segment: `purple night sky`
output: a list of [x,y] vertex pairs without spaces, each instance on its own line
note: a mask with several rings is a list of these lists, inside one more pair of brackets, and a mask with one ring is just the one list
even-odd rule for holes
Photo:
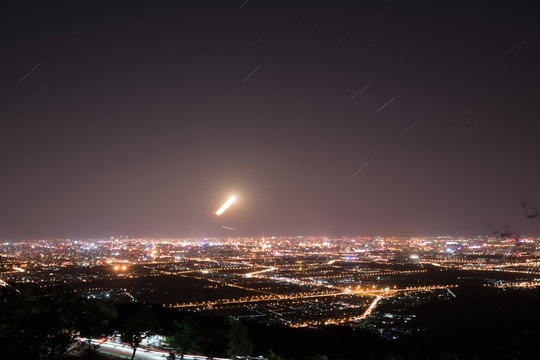
[[[540,207],[540,45],[540,28],[532,2],[488,1],[288,1],[266,0],[148,1],[4,1],[0,6],[1,33],[0,82],[0,240],[57,237],[82,238],[122,234],[159,237],[323,234],[327,235],[486,235],[506,225],[523,234],[540,234],[540,218],[526,218],[520,202]],[[239,200],[219,218],[214,212],[233,193]]]

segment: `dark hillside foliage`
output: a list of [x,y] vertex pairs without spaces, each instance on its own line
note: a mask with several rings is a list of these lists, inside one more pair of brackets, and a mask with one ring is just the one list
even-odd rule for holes
[[421,330],[394,340],[385,340],[376,334],[346,326],[330,326],[317,329],[305,328],[296,329],[283,326],[240,321],[207,314],[181,312],[158,305],[129,303],[116,304],[111,302],[84,299],[65,287],[45,290],[37,288],[21,288],[19,293],[9,288],[0,288],[0,345],[6,358],[47,359],[78,358],[106,358],[93,349],[78,345],[83,351],[73,352],[73,345],[77,336],[99,338],[118,332],[128,337],[144,333],[157,333],[171,337],[171,342],[177,354],[192,353],[217,357],[226,357],[231,354],[256,356],[262,355],[271,359],[319,360],[375,359],[540,359],[535,345],[540,337],[540,291],[536,289],[524,291],[503,291],[471,285],[460,290],[454,300],[443,303],[425,304],[417,309],[417,318],[409,326]]

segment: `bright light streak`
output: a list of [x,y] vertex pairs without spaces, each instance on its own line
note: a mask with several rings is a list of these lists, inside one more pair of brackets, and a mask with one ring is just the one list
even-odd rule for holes
[[371,304],[362,315],[358,318],[359,320],[364,319],[369,316],[377,305],[377,303],[383,298],[379,296],[377,296]]
[[217,215],[219,216],[225,211],[236,201],[236,197],[235,196],[231,196],[216,212]]
[[264,273],[266,272],[270,272],[278,269],[274,267],[271,267],[263,270],[247,273],[244,276],[249,278],[256,274]]
[[21,293],[19,290],[14,288],[6,282],[4,280],[0,279],[0,286],[9,287],[16,291],[16,292]]

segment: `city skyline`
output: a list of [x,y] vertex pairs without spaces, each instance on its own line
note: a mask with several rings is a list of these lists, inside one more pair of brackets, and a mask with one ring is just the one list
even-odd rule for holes
[[[405,359],[416,353],[432,360],[434,354],[449,353],[461,358],[491,353],[490,358],[506,358],[506,353],[517,354],[516,358],[530,359],[534,352],[538,291],[540,287],[540,237],[516,240],[499,236],[398,238],[394,237],[287,237],[200,239],[134,239],[124,236],[105,239],[20,241],[0,244],[0,292],[4,330],[0,334],[8,354],[42,354],[44,348],[56,353],[58,358],[80,358],[90,350],[94,356],[130,357],[140,359],[180,358],[183,353],[186,360],[234,359],[237,351],[255,358],[270,359],[273,353],[285,358],[320,359],[320,353],[331,359],[369,359],[389,352],[401,354]],[[241,332],[244,346],[238,347],[230,340],[234,325],[247,327]],[[188,344],[175,341],[182,333],[190,338]],[[197,343],[194,338],[201,335],[210,340]],[[359,346],[363,341],[372,343],[371,347]],[[45,328],[32,325],[37,322],[47,324]],[[74,330],[66,337],[66,327]]]
[[[3,55],[0,61],[0,165],[0,240],[63,238],[93,238],[124,234],[136,237],[233,237],[271,235],[380,235],[384,236],[491,235],[495,232],[534,235],[540,234],[540,219],[528,210],[539,208],[540,152],[538,116],[538,28],[532,4],[516,6],[501,2],[426,4],[419,2],[250,1],[165,2],[122,1],[79,4],[63,1],[51,3],[25,2],[2,4]],[[215,210],[233,194],[238,201],[219,217]]]
[[[457,298],[455,291],[461,294],[471,286],[506,290],[536,289],[539,285],[539,237],[517,240],[483,236],[472,238],[434,237],[415,238],[351,237],[337,238],[315,237],[290,237],[209,239],[205,241],[194,239],[131,239],[127,237],[93,240],[46,240],[0,244],[2,275],[0,285],[8,287],[31,283],[50,289],[61,283],[70,286],[84,298],[121,302],[142,302],[157,303],[170,308],[237,316],[247,319],[296,327],[344,324],[351,326],[373,324],[388,316],[377,307],[380,301],[407,308],[407,296],[414,294],[414,307],[429,301]],[[318,302],[321,307],[316,312],[312,307]],[[393,334],[400,337],[404,332],[400,330]],[[383,321],[378,327],[389,328]],[[379,316],[370,316],[374,310]],[[200,291],[201,282],[206,290]],[[406,322],[415,318],[413,313]]]

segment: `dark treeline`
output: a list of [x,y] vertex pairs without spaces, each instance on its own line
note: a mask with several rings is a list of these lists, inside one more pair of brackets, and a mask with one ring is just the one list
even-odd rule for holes
[[252,322],[247,323],[212,315],[183,312],[157,305],[134,303],[115,303],[83,298],[67,288],[53,288],[46,291],[34,287],[20,288],[20,293],[4,286],[0,291],[0,344],[3,354],[2,358],[47,359],[77,358],[98,359],[102,356],[87,344],[74,345],[75,336],[98,338],[109,336],[115,332],[120,333],[124,342],[132,344],[135,353],[141,340],[149,334],[161,334],[169,337],[170,344],[178,359],[185,353],[196,353],[218,357],[227,357],[251,355],[263,355],[271,360],[284,359],[308,360],[374,359],[540,359],[536,344],[540,338],[540,294],[539,290],[498,292],[492,289],[475,287],[473,291],[461,291],[456,299],[444,303],[428,304],[417,309],[418,318],[410,327],[426,329],[395,340],[384,340],[379,336],[363,330],[337,326],[314,329],[298,329]]

